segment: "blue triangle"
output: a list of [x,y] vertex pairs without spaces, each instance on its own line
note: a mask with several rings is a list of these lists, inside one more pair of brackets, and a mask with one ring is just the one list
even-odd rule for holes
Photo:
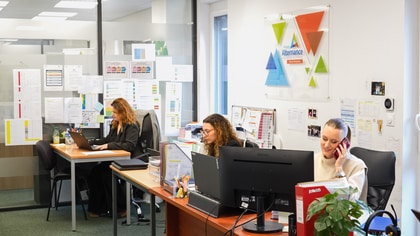
[[277,69],[275,69],[269,70],[265,84],[265,85],[270,86],[289,86],[289,83],[286,76],[282,62],[279,55],[278,50],[276,50],[273,60]]
[[266,68],[268,70],[273,69],[277,69],[276,65],[274,61],[274,59],[272,53],[270,53],[269,59],[267,63]]

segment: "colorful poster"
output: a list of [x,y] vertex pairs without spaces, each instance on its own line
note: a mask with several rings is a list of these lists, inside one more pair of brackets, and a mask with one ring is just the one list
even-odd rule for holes
[[125,79],[129,78],[129,65],[130,65],[128,61],[105,61],[104,64],[104,77],[107,78],[121,79]]
[[63,66],[61,65],[44,65],[44,91],[63,91],[64,85],[64,77]]
[[280,14],[280,17],[266,17],[267,24],[271,27],[271,34],[273,45],[272,51],[267,53],[267,63],[265,67],[267,71],[267,75],[265,83],[268,97],[275,97],[280,99],[295,100],[325,100],[330,97],[329,84],[329,5],[324,7],[310,8],[299,11]]

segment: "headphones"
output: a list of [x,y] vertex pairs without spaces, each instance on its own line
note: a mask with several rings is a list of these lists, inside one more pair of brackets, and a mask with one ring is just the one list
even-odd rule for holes
[[399,236],[401,236],[401,231],[399,227],[398,228],[397,216],[396,212],[392,204],[391,207],[394,213],[395,217],[389,212],[384,210],[378,210],[371,214],[367,220],[364,227],[365,235],[368,236],[368,233],[370,225],[373,220],[376,216],[380,216],[384,214],[388,215],[393,223],[387,226],[386,225],[385,231],[386,235]]

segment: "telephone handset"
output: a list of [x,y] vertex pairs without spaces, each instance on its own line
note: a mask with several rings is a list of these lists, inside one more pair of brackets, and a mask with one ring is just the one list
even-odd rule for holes
[[[339,146],[342,144],[348,149],[350,146],[350,144],[347,138],[346,137],[339,143],[341,144],[336,148],[342,148]],[[339,155],[339,152],[336,150],[335,149],[334,155],[335,159],[338,159]]]

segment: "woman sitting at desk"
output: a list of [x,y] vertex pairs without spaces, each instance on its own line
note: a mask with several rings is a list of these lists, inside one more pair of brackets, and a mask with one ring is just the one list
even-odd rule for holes
[[231,124],[225,117],[219,114],[212,114],[205,118],[203,121],[202,133],[203,137],[204,149],[207,155],[218,157],[219,155],[219,147],[224,146],[242,146],[240,140],[237,136],[236,133]]
[[[124,98],[117,98],[111,103],[112,109],[112,115],[113,119],[109,133],[106,137],[94,143],[97,145],[99,150],[124,150],[130,152],[132,157],[138,156],[141,150],[137,148],[139,132],[139,127],[136,118],[135,112]],[[88,179],[89,189],[89,196],[88,209],[90,217],[109,216],[112,212],[112,172],[109,166],[112,162],[102,162],[94,167],[91,172]],[[118,200],[117,207],[119,217],[125,217],[126,213],[126,206],[124,192],[120,186],[117,189]]]
[[343,178],[344,181],[347,181],[350,186],[357,187],[358,191],[351,196],[351,200],[359,199],[366,202],[367,192],[367,179],[366,175],[367,171],[367,167],[363,161],[350,153],[344,142],[346,138],[350,144],[351,138],[351,131],[348,125],[341,119],[333,118],[326,122],[323,128],[320,141],[321,152],[315,154],[314,168],[315,176],[315,181],[330,180],[336,178]]

